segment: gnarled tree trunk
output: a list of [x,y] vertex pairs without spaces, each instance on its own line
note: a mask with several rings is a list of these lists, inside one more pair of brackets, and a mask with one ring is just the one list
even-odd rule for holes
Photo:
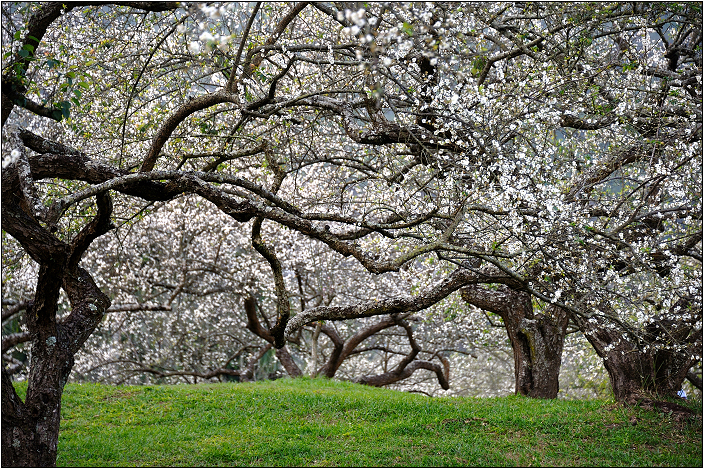
[[661,397],[675,397],[690,369],[698,360],[694,357],[701,354],[702,342],[701,331],[686,321],[676,320],[678,311],[693,307],[689,301],[682,299],[674,305],[666,317],[657,318],[643,329],[640,335],[625,332],[600,316],[594,316],[588,319],[575,318],[578,325],[601,358],[609,375],[614,398],[620,402],[633,402],[640,398],[650,396]]
[[[2,453],[3,466],[16,467],[54,467],[56,462],[60,417],[61,397],[63,388],[61,384],[67,377],[73,362],[72,357],[67,357],[62,353],[55,354],[48,360],[46,354],[36,352],[41,348],[36,341],[32,344],[33,356],[43,366],[34,368],[37,372],[31,374],[25,403],[17,395],[7,372],[2,369]],[[68,358],[66,365],[57,361],[62,358]],[[43,373],[40,379],[37,373]]]
[[[21,244],[31,258],[40,265],[33,303],[27,309],[25,317],[31,343],[31,356],[26,397],[24,403],[17,395],[6,369],[2,369],[2,459],[4,465],[17,467],[28,466],[55,466],[59,431],[61,399],[63,389],[74,363],[74,356],[99,323],[111,301],[96,285],[89,273],[77,265],[94,239],[113,228],[110,218],[112,211],[112,201],[106,193],[97,196],[98,215],[67,244],[60,240],[39,223],[28,202],[28,191],[21,190],[21,186],[32,187],[33,183],[30,173],[23,173],[12,166],[3,172],[2,215],[2,227]],[[61,320],[57,320],[58,299],[61,288],[67,295],[72,308],[70,314]]]
[[495,291],[478,285],[471,285],[462,289],[461,295],[466,302],[482,309],[496,313],[503,319],[513,350],[515,370],[515,390],[516,394],[537,398],[556,398],[559,390],[559,375],[562,351],[569,317],[568,313],[560,308],[549,306],[544,313],[534,313],[530,295],[501,285]]
[[37,309],[31,306],[27,312],[28,323],[36,319],[30,327],[33,337],[31,345],[31,364],[25,401],[21,401],[17,395],[7,372],[3,368],[2,375],[2,456],[4,466],[23,467],[53,467],[56,463],[62,393],[73,366],[75,354],[98,324],[111,301],[97,288],[87,272],[79,268],[75,268],[65,274],[63,285],[71,303],[72,313],[66,320],[58,324],[46,320],[38,321]]

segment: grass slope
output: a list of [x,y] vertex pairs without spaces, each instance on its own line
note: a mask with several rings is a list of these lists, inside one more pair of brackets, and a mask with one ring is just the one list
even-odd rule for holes
[[538,466],[677,466],[702,467],[702,420],[684,424],[655,411],[621,407],[605,401],[534,400],[515,396],[500,398],[433,398],[335,381],[303,379],[256,383],[125,387],[67,384],[63,401],[58,466]]

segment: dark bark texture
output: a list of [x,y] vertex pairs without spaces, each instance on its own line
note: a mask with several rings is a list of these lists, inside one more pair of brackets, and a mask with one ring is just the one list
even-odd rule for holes
[[513,349],[515,372],[515,394],[536,398],[556,398],[559,390],[559,375],[562,351],[569,317],[568,312],[550,305],[543,314],[534,312],[530,294],[500,285],[495,291],[478,285],[470,285],[461,290],[462,297],[467,303],[499,315],[503,320]]
[[[23,403],[16,394],[7,372],[3,368],[2,405],[2,457],[4,466],[23,467],[29,466],[50,467],[55,466],[60,420],[61,396],[74,362],[74,355],[96,327],[111,302],[97,287],[88,273],[80,267],[64,269],[59,266],[42,266],[35,301],[41,305],[28,308],[27,321],[31,336],[31,362],[26,399]],[[51,302],[49,297],[57,291],[62,284],[67,293],[73,310],[67,319],[57,324],[55,318],[56,301]],[[38,302],[41,297],[50,301]],[[54,315],[47,314],[53,307]],[[62,275],[56,276],[63,269]]]
[[[702,343],[701,330],[686,322],[663,317],[657,318],[645,327],[641,335],[627,334],[600,316],[595,316],[589,319],[576,318],[576,322],[603,361],[609,375],[615,400],[622,402],[634,402],[649,396],[658,398],[675,397],[690,369],[698,361],[694,357],[701,354]],[[668,316],[673,317],[677,312],[695,307],[689,300],[681,299],[672,307]]]
[[[62,391],[74,363],[74,355],[97,326],[110,304],[108,297],[99,290],[89,273],[77,265],[93,240],[111,229],[112,201],[106,193],[97,197],[98,214],[68,244],[58,239],[38,222],[27,210],[28,203],[19,187],[19,173],[13,164],[3,171],[2,216],[2,227],[16,239],[39,266],[37,285],[33,302],[28,306],[25,317],[31,345],[30,369],[26,397],[24,403],[17,395],[7,372],[3,367],[2,406],[2,455],[3,465],[18,467],[35,466],[54,466],[56,461]],[[61,288],[65,291],[71,304],[71,313],[61,321],[57,321],[57,304]],[[29,176],[26,185],[34,184]]]

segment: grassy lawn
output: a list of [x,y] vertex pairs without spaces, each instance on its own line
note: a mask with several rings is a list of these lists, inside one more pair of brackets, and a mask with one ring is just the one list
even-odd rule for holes
[[[501,398],[432,398],[334,381],[303,379],[256,383],[126,387],[68,384],[64,393],[58,466],[583,466],[675,466],[702,467],[702,420],[683,424],[659,412],[618,406],[606,401],[535,400],[513,396]],[[701,413],[701,403],[689,403]]]

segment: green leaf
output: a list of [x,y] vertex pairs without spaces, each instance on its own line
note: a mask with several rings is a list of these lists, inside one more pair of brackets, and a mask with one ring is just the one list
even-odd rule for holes
[[14,36],[13,36],[15,40],[20,40],[21,38],[21,30],[20,32],[19,30],[15,32]]
[[60,103],[61,107],[61,112],[63,117],[67,119],[70,117],[70,109],[71,103],[68,101],[63,101]]
[[20,51],[19,49],[19,55],[22,57],[28,57],[30,52],[25,49],[21,49]]
[[90,86],[89,83],[85,82],[78,82],[77,85],[83,87],[85,89],[89,89]]

